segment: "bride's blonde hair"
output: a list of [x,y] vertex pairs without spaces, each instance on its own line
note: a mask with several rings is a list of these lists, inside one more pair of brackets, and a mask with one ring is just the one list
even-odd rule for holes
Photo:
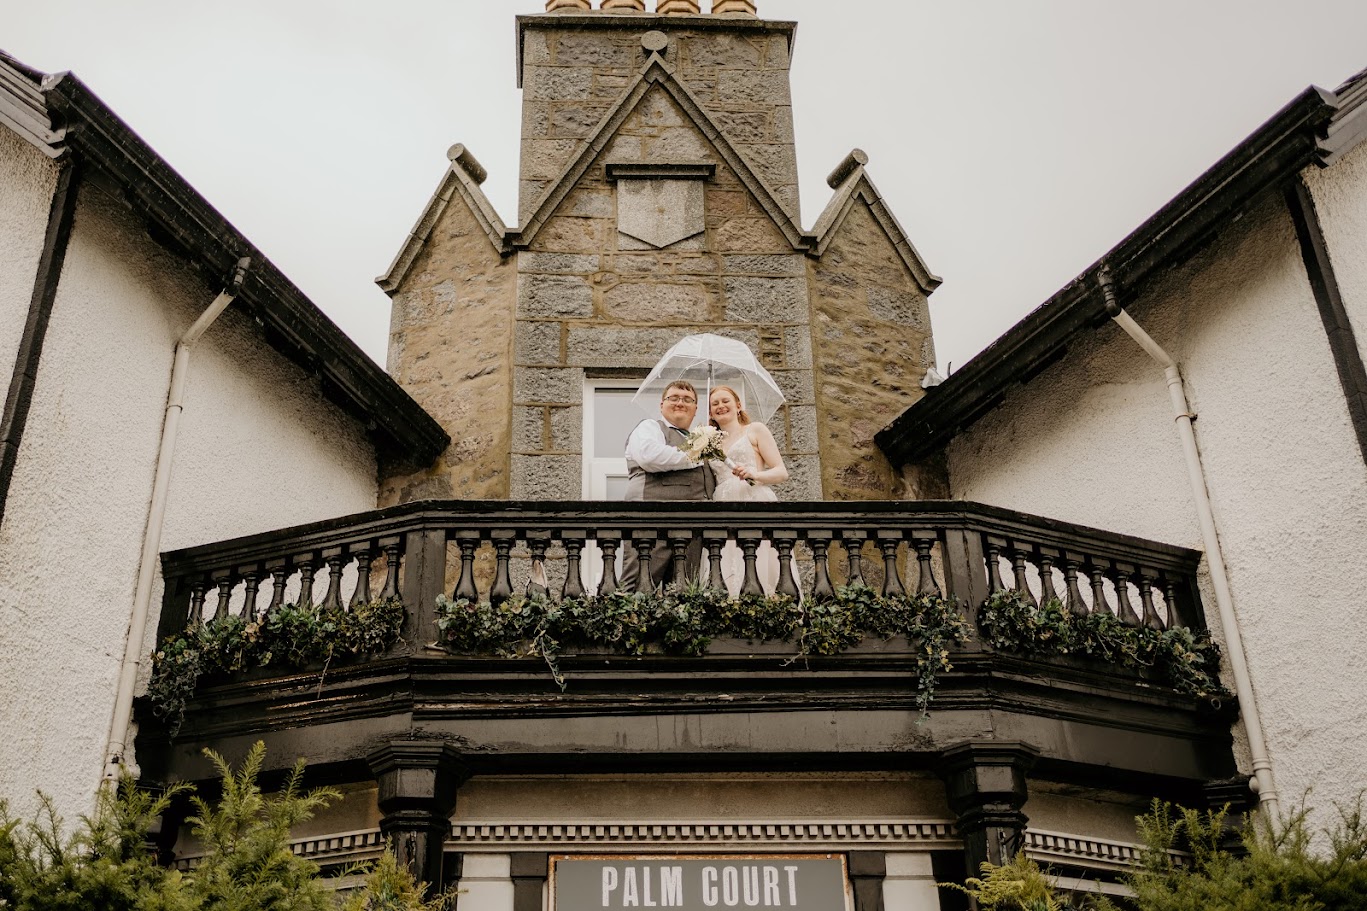
[[737,406],[737,416],[738,422],[742,425],[750,424],[752,420],[744,409],[740,395],[731,387],[724,385],[713,386],[709,395],[709,422],[712,426],[720,428],[718,424],[710,415],[711,409],[711,396],[719,391],[725,391],[730,393]]

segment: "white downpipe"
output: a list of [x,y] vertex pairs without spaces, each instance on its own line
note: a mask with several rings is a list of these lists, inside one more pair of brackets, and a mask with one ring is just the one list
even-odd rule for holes
[[135,689],[159,556],[171,475],[192,347],[232,302],[241,288],[250,259],[239,260],[229,287],[223,290],[177,342],[140,561],[135,596],[116,695],[116,701],[105,755],[104,778],[117,778],[127,750],[126,738],[131,721]]
[[1101,281],[1111,319],[1163,367],[1197,513],[1218,610],[1228,647],[1227,651],[1252,756],[1253,784],[1261,807],[1270,822],[1275,822],[1279,811],[1279,798],[1255,696],[1214,519],[1203,466],[1194,433],[1193,418],[1178,366],[1162,347],[1117,303],[1109,277],[1104,274]]

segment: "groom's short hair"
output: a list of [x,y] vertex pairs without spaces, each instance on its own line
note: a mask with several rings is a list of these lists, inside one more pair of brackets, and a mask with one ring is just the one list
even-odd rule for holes
[[696,400],[697,392],[694,386],[690,382],[680,379],[671,382],[667,385],[662,393],[662,402],[668,395],[671,390],[676,388],[684,390],[693,395]]

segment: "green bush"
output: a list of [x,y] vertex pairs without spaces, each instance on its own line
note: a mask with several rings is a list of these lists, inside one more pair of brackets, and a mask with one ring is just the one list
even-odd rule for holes
[[221,775],[221,797],[212,802],[192,797],[195,812],[189,821],[205,852],[198,865],[187,874],[158,865],[147,839],[156,821],[174,799],[192,789],[181,785],[158,797],[139,789],[130,775],[101,790],[94,816],[83,817],[77,831],[66,836],[48,798],[42,798],[42,809],[33,821],[14,820],[0,800],[0,909],[7,911],[358,911],[436,911],[449,903],[450,895],[424,902],[421,888],[388,850],[370,867],[362,888],[343,896],[328,889],[315,864],[291,852],[290,831],[338,796],[330,789],[302,790],[303,763],[296,765],[280,793],[265,795],[256,782],[265,754],[264,744],[257,743],[236,772],[220,757],[206,750]]

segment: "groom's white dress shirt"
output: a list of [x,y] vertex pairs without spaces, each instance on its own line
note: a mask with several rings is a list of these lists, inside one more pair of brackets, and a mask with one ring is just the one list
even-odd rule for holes
[[626,458],[648,472],[661,472],[682,470],[699,467],[677,446],[684,441],[684,432],[676,433],[672,430],[668,434],[675,439],[667,441],[659,422],[655,420],[645,420],[638,424],[629,436],[625,450]]

